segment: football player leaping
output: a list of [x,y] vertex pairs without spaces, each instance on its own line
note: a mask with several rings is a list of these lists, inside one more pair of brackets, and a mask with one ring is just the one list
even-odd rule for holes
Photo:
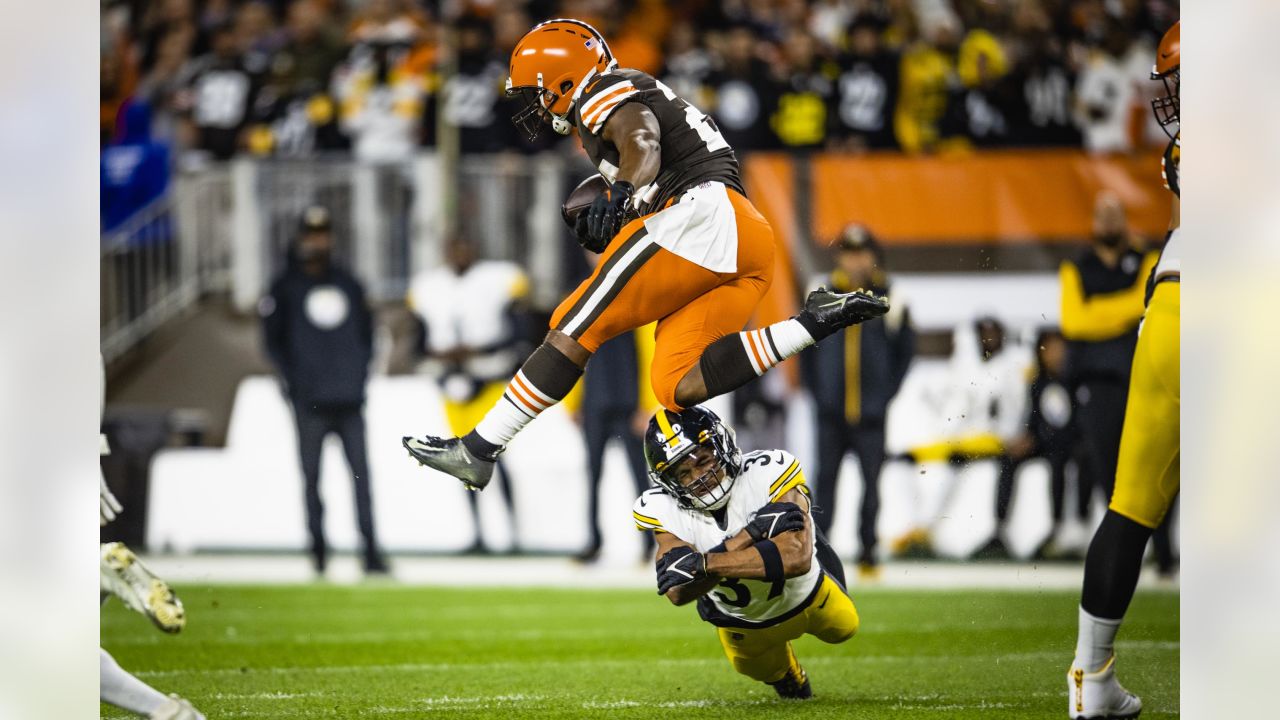
[[490,480],[496,456],[524,426],[565,397],[581,375],[590,355],[606,340],[657,320],[656,349],[651,373],[654,392],[663,407],[677,411],[739,387],[817,341],[845,327],[886,313],[888,302],[864,292],[836,293],[821,289],[810,294],[800,315],[759,330],[741,332],[771,282],[774,266],[774,238],[770,225],[745,197],[736,157],[712,120],[646,73],[618,67],[603,37],[587,23],[568,19],[542,22],[523,37],[512,53],[507,93],[529,103],[513,120],[533,137],[545,123],[562,135],[576,129],[584,149],[610,185],[576,221],[577,237],[588,250],[604,254],[594,273],[555,310],[546,340],[523,364],[501,398],[472,431],[462,438],[403,438],[404,445],[417,461],[461,479],[470,489],[483,489]]
[[[1149,281],[1147,307],[1140,329],[1132,369],[1114,489],[1107,513],[1094,536],[1087,555],[1079,615],[1079,630],[1075,659],[1068,673],[1069,718],[1136,718],[1143,708],[1139,698],[1121,687],[1115,675],[1114,639],[1137,586],[1144,550],[1154,529],[1160,525],[1180,487],[1180,247],[1179,134],[1174,134],[1162,160],[1166,187],[1174,193],[1168,239]],[[1163,80],[1167,95],[1152,102],[1156,117],[1165,129],[1179,122],[1180,23],[1176,23],[1161,40],[1152,79]]]
[[659,410],[648,426],[644,446],[652,480],[659,486],[644,493],[634,505],[633,515],[638,529],[653,532],[657,543],[657,591],[678,606],[696,600],[700,617],[716,627],[726,655],[736,671],[771,686],[784,698],[807,699],[812,693],[808,677],[796,658],[790,641],[808,633],[828,643],[843,643],[857,632],[860,618],[843,585],[843,571],[834,553],[816,533],[809,513],[809,495],[798,459],[781,449],[740,453],[732,430],[708,409],[694,407],[678,412]]

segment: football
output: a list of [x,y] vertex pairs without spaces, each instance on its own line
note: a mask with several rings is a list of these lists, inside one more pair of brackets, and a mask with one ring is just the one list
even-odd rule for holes
[[609,183],[603,176],[596,174],[584,180],[573,189],[562,205],[562,217],[567,226],[572,230],[579,214],[589,208],[593,201],[608,189]]

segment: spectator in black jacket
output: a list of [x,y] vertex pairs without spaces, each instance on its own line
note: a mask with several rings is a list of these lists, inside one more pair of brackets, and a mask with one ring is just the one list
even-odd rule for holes
[[[915,336],[904,304],[892,301],[889,315],[850,328],[825,340],[802,356],[805,383],[813,395],[817,409],[818,472],[815,505],[821,511],[815,515],[818,527],[826,534],[830,530],[836,495],[836,480],[845,454],[854,451],[860,463],[864,485],[858,524],[860,547],[858,558],[860,574],[873,579],[878,571],[876,526],[879,508],[879,475],[885,459],[885,420],[888,406],[902,385],[914,354]],[[881,246],[866,228],[857,224],[847,227],[835,242],[837,266],[825,283],[841,293],[862,287],[883,295],[890,293]]]
[[328,554],[323,528],[323,511],[319,490],[322,441],[332,431],[339,435],[352,473],[359,529],[363,538],[364,566],[368,573],[384,573],[388,570],[375,538],[364,423],[362,413],[373,342],[373,321],[360,283],[349,273],[331,263],[333,244],[329,212],[325,207],[312,206],[303,213],[299,238],[291,250],[285,271],[274,281],[269,295],[261,303],[266,347],[295,412],[312,553],[316,571],[323,574]]

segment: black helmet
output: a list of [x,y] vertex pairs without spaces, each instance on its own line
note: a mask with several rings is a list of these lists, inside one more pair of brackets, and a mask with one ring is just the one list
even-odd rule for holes
[[[677,413],[661,408],[650,421],[645,436],[644,448],[651,480],[674,498],[683,507],[705,512],[719,509],[727,502],[733,482],[740,473],[742,464],[741,452],[736,443],[734,432],[713,411],[700,407],[692,407]],[[696,450],[700,446],[709,447],[720,466],[687,484],[680,483],[675,471],[678,464]],[[720,480],[713,477],[722,467],[725,479]]]

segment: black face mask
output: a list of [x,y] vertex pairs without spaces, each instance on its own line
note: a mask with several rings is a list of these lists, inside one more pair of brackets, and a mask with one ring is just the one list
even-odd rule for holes
[[1106,233],[1095,235],[1095,242],[1102,246],[1110,248],[1115,248],[1119,247],[1123,244],[1125,237],[1124,233],[1117,232],[1113,233]]

